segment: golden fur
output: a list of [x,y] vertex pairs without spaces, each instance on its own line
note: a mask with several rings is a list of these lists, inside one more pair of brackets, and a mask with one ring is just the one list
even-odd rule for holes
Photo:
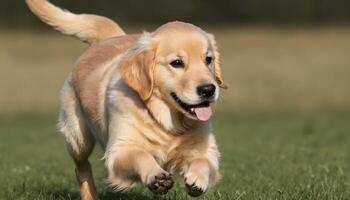
[[[45,0],[25,0],[32,11],[41,19],[66,34],[73,35],[91,44],[90,48],[80,57],[70,76],[66,80],[61,93],[61,111],[59,121],[59,127],[65,138],[68,150],[74,161],[82,199],[97,199],[98,197],[94,184],[90,165],[88,159],[97,140],[105,151],[104,157],[108,173],[108,183],[117,190],[127,189],[140,182],[148,186],[154,193],[165,194],[172,186],[172,177],[169,173],[183,175],[190,195],[197,196],[206,191],[220,179],[219,170],[219,154],[211,127],[210,121],[199,121],[180,107],[170,95],[170,91],[176,92],[179,97],[190,104],[197,104],[201,101],[196,93],[196,87],[203,82],[210,82],[218,88],[225,87],[220,68],[219,55],[213,36],[193,25],[180,22],[167,23],[153,32],[140,35],[125,35],[124,31],[114,22],[106,18],[93,15],[76,15],[56,7]],[[170,68],[169,63],[176,58],[181,58],[185,64],[183,69]],[[213,56],[214,63],[207,66],[204,61],[206,55]],[[217,89],[215,101],[219,94]]]

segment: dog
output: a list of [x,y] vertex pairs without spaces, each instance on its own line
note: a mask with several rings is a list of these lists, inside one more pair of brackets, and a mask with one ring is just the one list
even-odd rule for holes
[[136,35],[127,35],[117,23],[105,17],[87,14],[74,14],[58,7],[45,0],[25,0],[33,13],[46,23],[65,34],[74,36],[91,45],[78,61],[62,87],[60,99],[61,105],[58,126],[65,139],[67,149],[75,164],[75,169],[80,188],[80,193],[83,200],[98,199],[90,164],[88,159],[97,141],[104,150],[104,159],[108,174],[106,179],[110,187],[118,191],[128,189],[139,183],[148,187],[154,194],[165,195],[173,185],[173,175],[177,174],[183,177],[188,195],[196,197],[204,193],[220,179],[219,166],[219,153],[211,125],[212,107],[218,98],[220,88],[226,88],[222,75],[219,55],[214,36],[191,24],[177,21],[166,23],[152,32],[146,32]]

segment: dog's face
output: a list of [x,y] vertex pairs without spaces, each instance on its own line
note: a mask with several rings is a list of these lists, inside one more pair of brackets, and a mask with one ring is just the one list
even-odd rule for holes
[[[192,25],[178,22],[174,22],[165,25],[149,36],[150,44],[145,43],[150,46],[144,50],[136,54],[131,63],[125,63],[124,66],[129,65],[129,71],[131,65],[136,67],[132,70],[132,74],[126,75],[122,73],[128,84],[136,90],[145,101],[152,95],[158,95],[167,102],[171,106],[189,118],[196,120],[205,121],[210,119],[212,112],[210,104],[214,102],[218,99],[220,87],[224,87],[219,64],[219,59],[214,38],[200,29]],[[152,93],[157,90],[157,94]],[[148,40],[143,37],[142,40]],[[134,79],[128,81],[127,79]]]

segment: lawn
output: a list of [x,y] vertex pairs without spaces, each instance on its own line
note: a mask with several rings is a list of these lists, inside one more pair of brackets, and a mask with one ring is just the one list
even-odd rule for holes
[[[349,124],[350,118],[350,112],[329,112],[327,113],[301,114],[268,114],[264,113],[246,114],[218,113],[215,121],[216,133],[220,149],[222,153],[221,171],[223,175],[222,181],[208,193],[199,199],[335,199],[350,199],[350,168],[349,164],[350,154],[349,150],[350,132]],[[0,199],[79,199],[78,189],[73,170],[74,166],[65,150],[63,139],[55,130],[56,116],[45,114],[24,114],[1,117],[0,125],[1,129],[0,164]],[[159,199],[146,189],[139,187],[123,194],[114,194],[107,189],[103,179],[106,174],[101,160],[102,154],[101,149],[97,147],[91,159],[101,199]],[[183,182],[179,178],[175,187],[163,199],[191,199],[185,194]]]
[[[219,148],[222,154],[221,163],[222,181],[205,195],[199,198],[211,200],[224,199],[271,200],[290,199],[331,200],[350,199],[350,55],[350,27],[281,28],[271,27],[203,27],[216,35],[223,61],[224,75],[230,89],[224,92],[218,104],[214,122]],[[74,165],[65,149],[63,139],[56,131],[59,89],[75,61],[87,46],[75,40],[53,32],[19,31],[0,30],[0,187],[0,199],[36,199],[40,200],[61,199],[80,199],[74,172]],[[106,174],[103,163],[101,149],[97,147],[91,159],[96,182],[101,200],[122,199],[192,199],[186,195],[182,181],[178,179],[174,188],[164,197],[153,196],[145,187],[138,187],[125,193],[111,193],[104,182]],[[143,29],[132,28],[138,32]]]

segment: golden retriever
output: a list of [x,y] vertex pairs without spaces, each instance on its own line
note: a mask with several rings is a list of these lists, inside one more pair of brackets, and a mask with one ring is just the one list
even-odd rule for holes
[[136,35],[128,35],[113,21],[101,16],[82,14],[77,15],[61,9],[45,0],[25,0],[32,12],[45,22],[65,34],[73,35],[91,45],[79,59],[65,82],[61,94],[61,107],[59,121],[59,130],[64,135],[68,150],[76,166],[76,173],[82,199],[98,199],[88,158],[93,150],[96,141],[103,147],[105,164],[108,172],[107,182],[114,190],[125,190],[140,182],[145,185],[155,194],[166,194],[173,185],[173,174],[180,174],[184,179],[188,195],[198,196],[205,192],[219,180],[219,154],[211,126],[212,104],[218,99],[219,89],[225,87],[221,72],[218,53],[214,37],[194,25],[181,22],[171,22],[161,26],[153,32]]

